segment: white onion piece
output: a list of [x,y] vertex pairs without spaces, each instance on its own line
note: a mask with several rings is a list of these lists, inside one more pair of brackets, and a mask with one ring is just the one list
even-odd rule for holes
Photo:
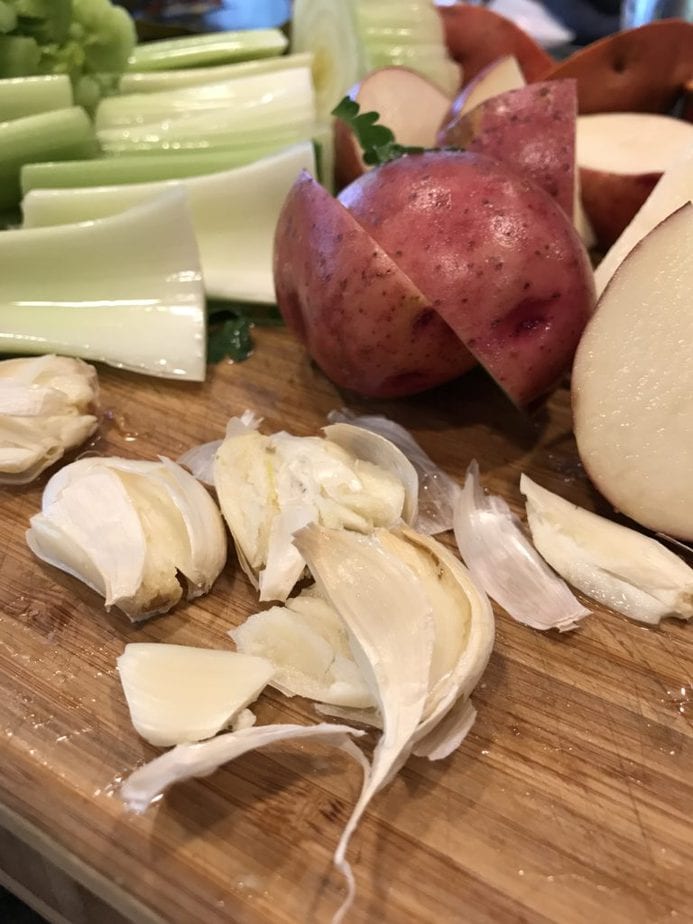
[[478,464],[474,460],[469,467],[463,489],[455,508],[454,527],[455,536],[461,555],[475,579],[492,599],[501,605],[515,621],[543,631],[553,628],[563,631],[573,629],[590,611],[581,605],[561,578],[552,571],[538,554],[522,531],[520,523],[502,498],[485,494],[480,484]]
[[418,513],[413,525],[417,532],[427,535],[435,535],[452,529],[454,506],[461,489],[459,484],[443,470],[437,466],[405,428],[384,416],[357,416],[343,407],[340,411],[334,410],[328,414],[328,420],[332,423],[347,423],[381,435],[398,448],[412,464],[418,476]]
[[536,484],[523,474],[519,488],[526,497],[528,521],[535,546],[548,563],[570,583],[591,598],[628,617],[644,623],[657,624],[665,617],[693,618],[693,569],[672,552],[653,539],[577,506]]
[[209,775],[226,763],[239,757],[248,752],[282,741],[308,739],[322,740],[346,752],[360,763],[366,774],[368,765],[361,751],[353,743],[351,738],[363,736],[364,732],[344,726],[321,723],[313,726],[283,725],[256,726],[224,734],[201,743],[179,745],[134,771],[121,786],[120,797],[132,811],[142,812],[171,785],[195,777],[203,777]]

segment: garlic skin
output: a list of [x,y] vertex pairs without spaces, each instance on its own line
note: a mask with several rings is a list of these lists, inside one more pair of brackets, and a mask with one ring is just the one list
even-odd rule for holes
[[693,569],[671,551],[655,540],[575,505],[540,486],[523,474],[520,481],[520,489],[526,499],[528,522],[535,546],[546,561],[572,585],[593,599],[634,620],[653,625],[668,617],[687,619],[693,618]]
[[12,359],[0,361],[0,484],[17,485],[29,483],[44,470],[62,458],[65,453],[83,443],[97,429],[98,420],[93,412],[98,407],[99,390],[96,369],[79,359],[47,355],[38,357]]
[[[138,733],[150,743],[157,746],[167,746],[198,741],[211,737],[235,721],[251,702],[255,701],[272,676],[272,666],[267,660],[234,652],[160,643],[130,643],[116,662],[133,724]],[[240,723],[249,721],[245,715]]]
[[234,539],[240,563],[252,582],[260,590],[260,601],[285,600],[305,570],[305,562],[293,541],[293,533],[310,523],[317,522],[330,528],[345,528],[365,534],[380,526],[391,527],[408,515],[415,515],[417,489],[415,472],[399,450],[381,437],[341,424],[336,434],[339,443],[329,438],[293,436],[284,432],[266,436],[247,428],[227,436],[214,458],[214,481],[222,511]]
[[591,612],[581,605],[562,579],[549,568],[523,533],[519,521],[501,497],[485,494],[480,482],[478,464],[473,460],[468,469],[463,489],[455,505],[454,526],[455,538],[462,557],[476,583],[516,621],[542,631],[555,628],[562,632],[576,628],[578,621]]
[[346,631],[339,616],[332,606],[320,596],[313,586],[287,601],[286,606],[275,606],[250,616],[242,625],[228,632],[240,652],[268,659],[275,671],[269,684],[288,696],[299,695],[321,703],[358,709],[368,709],[374,707],[374,700],[352,656]]
[[183,596],[179,575],[186,579],[188,600],[208,592],[226,562],[226,535],[218,509],[202,485],[181,467],[164,457],[157,461],[136,461],[115,457],[82,459],[65,467],[50,479],[44,491],[41,512],[32,517],[25,539],[36,556],[81,580],[104,597],[106,607],[118,606],[134,622],[170,610]]

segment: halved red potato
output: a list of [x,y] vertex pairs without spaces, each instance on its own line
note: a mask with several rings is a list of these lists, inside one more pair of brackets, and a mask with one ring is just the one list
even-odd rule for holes
[[338,201],[304,171],[291,189],[279,219],[275,237],[274,271],[277,303],[289,328],[304,343],[313,359],[337,385],[369,396],[388,397],[412,394],[458,377],[476,363],[427,298]]
[[583,203],[600,246],[605,249],[612,245],[644,203],[664,172],[685,155],[693,146],[693,125],[668,116],[648,113],[601,113],[578,117],[577,125],[577,160],[580,170]]
[[[349,91],[349,96],[359,104],[362,113],[374,111],[379,114],[379,122],[392,130],[398,143],[408,146],[431,147],[435,145],[436,133],[450,105],[450,99],[434,84],[416,72],[403,67],[384,67],[372,71]],[[336,119],[335,124],[335,180],[338,189],[350,183],[369,168],[363,161],[360,146],[353,132],[342,120]]]
[[543,75],[543,79],[575,78],[578,84],[578,107],[581,114],[612,112],[668,112],[681,94],[685,82],[693,76],[693,24],[670,18],[614,34],[591,44],[572,55]]
[[362,176],[341,193],[339,198],[354,218],[393,259],[517,405],[527,405],[554,386],[569,364],[595,301],[593,275],[585,249],[564,211],[539,187],[493,159],[470,153],[442,151],[400,158]]
[[555,66],[555,61],[546,51],[512,21],[483,7],[460,3],[452,6],[437,7],[443,21],[446,41],[450,55],[462,66],[467,83],[496,59],[505,55],[515,55],[525,78],[529,82],[543,79]]
[[503,93],[487,100],[473,110],[456,118],[441,130],[438,137],[439,145],[458,147],[476,153],[490,155],[535,182],[557,201],[568,216],[572,217],[575,197],[575,143],[577,108],[575,80],[536,83]]
[[453,101],[441,125],[443,128],[464,114],[472,110],[485,101],[505,92],[523,87],[526,82],[518,63],[514,55],[507,55],[495,60],[481,71],[469,82],[465,84]]

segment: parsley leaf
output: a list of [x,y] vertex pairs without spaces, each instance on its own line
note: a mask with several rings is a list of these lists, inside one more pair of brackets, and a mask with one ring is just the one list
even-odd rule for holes
[[227,358],[237,362],[243,361],[251,355],[253,348],[251,331],[254,326],[280,326],[284,321],[275,306],[253,306],[231,302],[219,301],[208,303],[207,312],[208,316],[207,359],[208,363],[215,364]]
[[397,143],[393,132],[388,128],[378,123],[380,116],[375,112],[369,112],[361,113],[358,103],[346,95],[330,114],[345,122],[352,130],[356,136],[363,151],[363,159],[365,163],[373,166],[383,164],[407,154],[423,154],[426,148],[415,146],[405,146]]

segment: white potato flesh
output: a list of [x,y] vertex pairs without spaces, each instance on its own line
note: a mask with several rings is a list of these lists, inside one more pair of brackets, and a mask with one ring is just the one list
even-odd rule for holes
[[661,173],[683,156],[693,143],[693,126],[681,120],[663,115],[644,113],[600,113],[580,116],[577,121],[577,162],[580,167],[619,174]]

